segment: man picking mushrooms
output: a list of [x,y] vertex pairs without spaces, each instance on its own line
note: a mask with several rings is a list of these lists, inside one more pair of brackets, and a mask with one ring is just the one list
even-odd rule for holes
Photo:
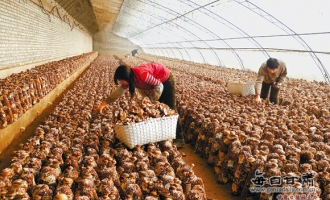
[[286,64],[282,61],[275,58],[269,58],[266,62],[262,63],[261,67],[259,69],[255,86],[256,98],[256,104],[259,104],[261,101],[261,99],[265,99],[268,97],[269,91],[270,89],[270,95],[269,99],[271,103],[278,104],[279,102],[279,94],[280,88],[286,77],[287,73],[287,71]]

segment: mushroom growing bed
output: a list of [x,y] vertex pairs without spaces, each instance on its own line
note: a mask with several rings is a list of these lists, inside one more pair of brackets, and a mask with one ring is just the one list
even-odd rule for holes
[[[87,197],[94,199],[142,198],[151,199],[163,198],[182,199],[191,199],[222,198],[206,196],[207,189],[201,176],[193,170],[203,162],[196,158],[196,164],[183,155],[191,155],[192,151],[207,164],[206,169],[211,169],[216,183],[211,187],[219,187],[228,194],[221,197],[228,200],[232,194],[234,199],[282,199],[296,198],[329,199],[329,156],[330,121],[329,110],[330,86],[322,82],[310,82],[289,78],[281,89],[280,105],[274,105],[265,100],[261,105],[254,105],[254,96],[248,95],[229,94],[227,82],[254,82],[257,73],[206,65],[142,54],[136,57],[101,55],[63,96],[44,121],[33,130],[34,134],[15,151],[8,165],[2,170],[0,182],[1,195],[8,198],[47,197],[61,198],[62,194],[80,199]],[[141,146],[130,150],[117,140],[112,127],[115,119],[126,118],[121,109],[127,106],[128,93],[115,104],[107,106],[103,114],[92,113],[93,108],[99,105],[114,87],[113,74],[118,60],[130,66],[134,66],[148,62],[158,62],[168,66],[176,78],[176,93],[179,118],[183,126],[185,139],[188,144],[181,150],[177,150],[170,140]],[[269,188],[278,192],[250,190],[252,188]],[[282,190],[290,186],[291,190]]]

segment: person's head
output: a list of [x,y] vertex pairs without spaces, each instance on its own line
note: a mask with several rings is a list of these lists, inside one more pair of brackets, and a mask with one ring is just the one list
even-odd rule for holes
[[279,63],[277,59],[275,58],[269,58],[266,63],[267,68],[268,72],[273,73],[275,73],[277,70],[279,66]]
[[134,74],[131,70],[130,67],[124,65],[120,65],[116,70],[114,76],[114,81],[117,86],[120,83],[118,82],[122,82],[122,84],[128,84],[129,88],[129,91],[131,95],[133,95],[135,91],[134,80]]

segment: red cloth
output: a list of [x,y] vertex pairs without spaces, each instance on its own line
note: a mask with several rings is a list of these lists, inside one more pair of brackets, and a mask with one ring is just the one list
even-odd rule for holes
[[163,65],[158,63],[146,63],[148,64],[144,64],[134,67],[131,68],[135,75],[134,81],[135,85],[135,87],[140,89],[149,90],[154,88],[154,86],[158,86],[159,84],[164,82],[168,79],[170,74],[170,70]]

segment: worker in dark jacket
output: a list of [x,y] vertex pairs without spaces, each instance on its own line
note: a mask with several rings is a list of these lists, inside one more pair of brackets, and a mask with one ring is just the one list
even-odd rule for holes
[[268,97],[269,91],[270,89],[270,96],[269,98],[271,103],[278,104],[279,102],[279,94],[280,88],[286,77],[287,73],[287,71],[286,64],[282,61],[275,58],[269,58],[266,62],[262,63],[261,67],[259,69],[257,78],[255,86],[256,98],[256,104],[259,104],[261,101],[261,99],[265,99]]
[[138,53],[138,49],[135,49],[131,51],[132,55],[132,56],[136,56]]
[[[135,93],[135,89],[138,89],[142,96],[146,96],[152,101],[158,101],[167,105],[173,110],[177,111],[176,105],[175,90],[175,81],[174,77],[168,68],[161,64],[157,63],[147,63],[131,68],[127,66],[123,65],[119,66],[116,70],[114,76],[114,81],[116,85],[119,85],[108,97],[96,110],[98,110],[102,113],[103,108],[108,104],[114,102],[123,95],[127,88],[133,98]],[[178,120],[177,127],[176,138],[174,141],[178,148],[182,147],[184,144],[184,140],[181,125]]]

